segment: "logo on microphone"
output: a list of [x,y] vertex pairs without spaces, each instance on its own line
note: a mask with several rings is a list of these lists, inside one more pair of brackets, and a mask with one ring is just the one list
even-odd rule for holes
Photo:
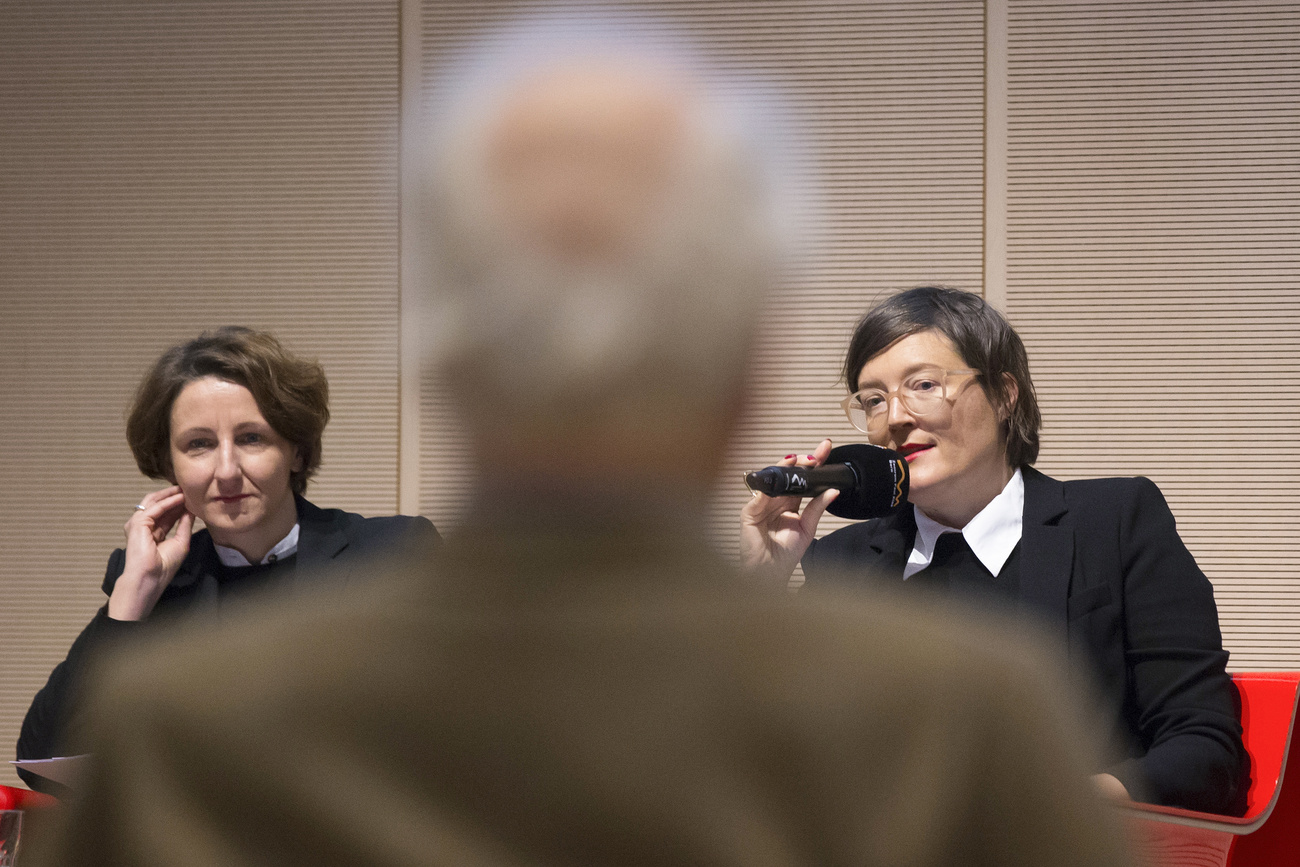
[[905,460],[901,459],[891,461],[894,472],[895,483],[892,503],[890,508],[896,508],[903,502],[904,494],[904,485],[907,480],[907,465]]

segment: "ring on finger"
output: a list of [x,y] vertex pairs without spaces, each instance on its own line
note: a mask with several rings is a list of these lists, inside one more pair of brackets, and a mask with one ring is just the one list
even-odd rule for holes
[[141,511],[145,510],[148,508],[147,507],[143,505],[138,504],[134,506],[134,510]]

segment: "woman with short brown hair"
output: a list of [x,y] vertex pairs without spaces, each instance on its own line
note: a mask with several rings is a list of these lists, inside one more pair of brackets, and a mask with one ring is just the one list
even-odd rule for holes
[[299,358],[286,351],[272,334],[238,326],[229,326],[203,333],[197,338],[165,351],[138,387],[127,422],[126,438],[142,474],[154,479],[171,478],[170,412],[177,395],[192,381],[208,376],[240,385],[250,392],[268,424],[294,445],[303,467],[291,473],[291,488],[296,495],[305,493],[307,483],[320,466],[322,435],[330,417],[328,381],[319,363]]
[[[216,609],[225,599],[293,578],[295,586],[309,586],[322,571],[342,579],[376,557],[427,556],[439,542],[437,532],[425,517],[367,517],[334,509],[320,509],[302,496],[321,462],[322,433],[329,419],[327,378],[319,364],[293,356],[270,334],[241,327],[224,327],[171,348],[158,359],[139,386],[127,422],[127,438],[142,474],[171,484],[144,497],[125,524],[126,546],[111,553],[103,585],[108,599],[37,694],[23,724],[17,752],[21,760],[77,753],[75,724],[81,676],[106,643],[138,635],[145,622]],[[42,778],[20,771],[33,788],[49,788]],[[195,520],[202,520],[205,529],[194,532]]]
[[[863,315],[850,341],[843,370],[848,393],[842,405],[850,421],[873,444],[895,450],[906,461],[911,505],[884,517],[853,524],[816,539],[817,521],[837,494],[827,490],[800,507],[799,498],[754,496],[742,511],[741,559],[754,572],[784,581],[801,562],[808,586],[837,579],[1001,607],[1041,619],[1069,653],[1077,684],[1097,685],[1111,715],[1108,760],[1093,779],[1108,794],[1198,810],[1239,815],[1244,806],[1246,758],[1211,585],[1176,532],[1175,519],[1156,485],[1144,477],[1057,481],[1035,470],[1041,420],[1024,344],[1004,316],[972,292],[922,286],[890,297]],[[787,456],[784,465],[818,466],[829,457],[829,439],[807,456]]]

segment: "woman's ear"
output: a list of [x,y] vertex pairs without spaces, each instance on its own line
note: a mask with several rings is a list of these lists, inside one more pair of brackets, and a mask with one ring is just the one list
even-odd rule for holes
[[295,446],[293,457],[291,464],[291,472],[296,473],[302,472],[305,464],[305,460],[299,448]]
[[1003,373],[1003,396],[998,409],[999,421],[1007,421],[1015,407],[1018,397],[1019,390],[1017,380],[1009,373]]

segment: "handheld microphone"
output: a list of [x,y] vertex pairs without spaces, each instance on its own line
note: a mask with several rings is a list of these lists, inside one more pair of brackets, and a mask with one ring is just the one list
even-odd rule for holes
[[825,463],[820,467],[772,466],[745,474],[746,485],[752,490],[771,496],[813,496],[831,488],[839,489],[840,494],[826,509],[832,514],[852,521],[885,516],[906,503],[910,479],[906,461],[895,451],[872,445],[850,444],[833,448]]

